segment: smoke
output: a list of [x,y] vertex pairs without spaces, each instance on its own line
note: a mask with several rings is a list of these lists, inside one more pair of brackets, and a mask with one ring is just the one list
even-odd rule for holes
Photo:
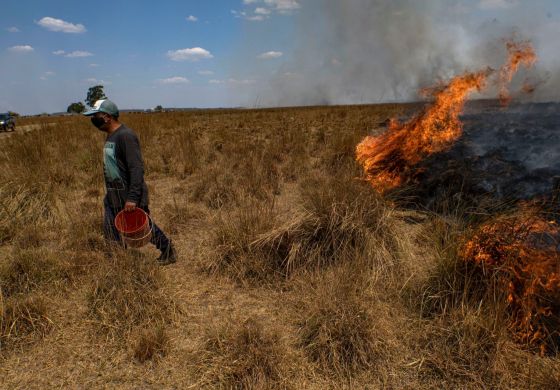
[[[512,86],[514,94],[526,80],[538,87],[531,99],[558,100],[559,77],[553,77],[560,65],[554,58],[559,49],[556,37],[560,31],[560,23],[549,20],[551,16],[536,4],[523,4],[516,2],[498,2],[500,7],[494,11],[487,9],[497,2],[469,2],[434,0],[429,1],[397,0],[303,0],[297,22],[298,28],[296,48],[293,60],[285,63],[278,73],[269,79],[260,95],[264,105],[281,105],[346,104],[416,100],[418,88],[429,86],[468,70],[474,71],[488,67],[498,68],[506,56],[504,38],[532,39],[541,61],[534,72],[518,75]],[[496,90],[490,90],[488,96],[496,96]]]

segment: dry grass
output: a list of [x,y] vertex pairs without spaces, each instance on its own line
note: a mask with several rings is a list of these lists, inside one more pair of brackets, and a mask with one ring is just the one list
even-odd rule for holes
[[248,282],[265,279],[276,276],[274,265],[262,258],[260,252],[253,250],[252,243],[258,235],[272,228],[275,218],[275,211],[268,205],[260,205],[250,202],[246,206],[238,208],[233,211],[223,211],[218,217],[212,234],[216,252],[206,267],[212,272],[222,272],[230,275],[239,282]]
[[27,187],[26,187],[10,181],[0,184],[0,243],[5,243],[14,239],[19,231],[41,224],[44,229],[47,223],[53,216],[55,203],[49,193],[34,185]]
[[275,389],[286,388],[285,366],[287,365],[285,348],[278,334],[266,330],[260,322],[251,318],[237,323],[229,322],[218,326],[208,332],[203,350],[201,354],[201,364],[205,371],[202,375],[201,385],[210,385],[226,389]]
[[163,326],[158,326],[150,329],[141,331],[134,348],[134,357],[141,363],[151,360],[157,360],[163,358],[167,353],[169,341],[167,335]]
[[332,270],[321,277],[314,276],[309,285],[304,287],[300,294],[306,299],[302,302],[304,306],[299,323],[299,343],[311,361],[317,364],[322,371],[328,375],[347,377],[358,371],[367,370],[374,373],[382,365],[387,363],[391,354],[389,346],[393,343],[391,325],[387,320],[388,310],[381,301],[373,301],[372,286],[368,285],[372,280],[365,265],[358,262],[354,267],[345,267]]
[[218,254],[210,269],[224,271],[233,275],[238,280],[265,279],[276,276],[287,277],[299,270],[317,270],[338,262],[347,260],[357,252],[370,253],[376,245],[394,245],[391,227],[390,212],[380,199],[362,184],[354,180],[340,181],[325,179],[308,179],[300,184],[300,208],[287,216],[279,216],[273,202],[257,204],[251,203],[237,209],[232,213],[224,213],[216,223],[215,238]]
[[98,276],[93,283],[87,296],[88,314],[98,330],[108,338],[123,337],[129,336],[133,329],[141,327],[161,325],[170,321],[173,308],[173,303],[161,291],[162,276],[161,271],[155,264],[147,263],[140,255],[126,253],[122,250],[116,250],[117,256],[107,261],[105,265],[100,268]]
[[8,348],[22,344],[45,336],[50,330],[52,323],[48,316],[48,305],[42,297],[38,296],[17,296],[5,299],[0,293],[0,354],[4,353]]
[[102,136],[82,117],[45,118],[51,124],[36,131],[0,139],[0,271],[1,301],[0,336],[2,359],[0,387],[228,388],[414,388],[422,389],[459,388],[560,388],[560,360],[555,356],[541,357],[515,343],[508,331],[504,298],[485,275],[461,260],[461,242],[482,219],[488,219],[503,206],[473,210],[458,197],[439,198],[432,214],[396,208],[411,204],[409,199],[379,197],[360,178],[360,171],[354,161],[354,147],[364,135],[374,133],[388,117],[403,115],[410,107],[398,105],[251,110],[225,110],[123,115],[123,122],[138,132],[142,146],[153,215],[158,224],[172,237],[180,253],[177,264],[158,269],[153,248],[130,251],[108,247],[102,237]]
[[1,265],[0,272],[0,287],[4,295],[8,297],[17,294],[25,294],[47,284],[54,284],[67,282],[71,276],[71,265],[60,258],[60,254],[55,253],[46,249],[38,248],[40,249],[16,249],[9,259]]

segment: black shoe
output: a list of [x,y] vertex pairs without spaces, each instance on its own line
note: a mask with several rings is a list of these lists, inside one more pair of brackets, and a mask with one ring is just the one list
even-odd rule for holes
[[161,254],[157,259],[157,260],[160,265],[166,265],[171,264],[176,262],[177,258],[177,253],[173,245],[170,243],[168,247],[163,251],[162,250]]

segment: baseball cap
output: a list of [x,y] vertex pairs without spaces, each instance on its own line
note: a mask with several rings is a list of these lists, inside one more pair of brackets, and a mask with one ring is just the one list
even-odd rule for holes
[[119,112],[118,108],[115,103],[107,99],[102,99],[96,101],[92,109],[84,113],[85,116],[90,116],[98,112],[103,112],[113,116],[118,117],[119,116]]

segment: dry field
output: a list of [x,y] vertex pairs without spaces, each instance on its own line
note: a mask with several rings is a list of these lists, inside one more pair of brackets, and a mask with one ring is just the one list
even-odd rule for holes
[[462,261],[458,252],[473,219],[480,215],[451,202],[438,213],[406,210],[395,195],[380,198],[360,177],[362,172],[354,159],[354,148],[365,135],[376,133],[387,118],[404,114],[413,107],[400,105],[253,110],[224,110],[125,115],[121,120],[138,133],[142,142],[153,217],[174,240],[181,256],[176,264],[160,268],[154,263],[158,253],[152,246],[130,251],[107,249],[102,236],[102,146],[105,138],[83,117],[21,119],[20,125],[39,125],[37,130],[0,139],[0,388],[71,388],[366,389],[551,389],[560,388],[560,361],[555,355],[543,356],[515,342],[508,330],[504,296]]

